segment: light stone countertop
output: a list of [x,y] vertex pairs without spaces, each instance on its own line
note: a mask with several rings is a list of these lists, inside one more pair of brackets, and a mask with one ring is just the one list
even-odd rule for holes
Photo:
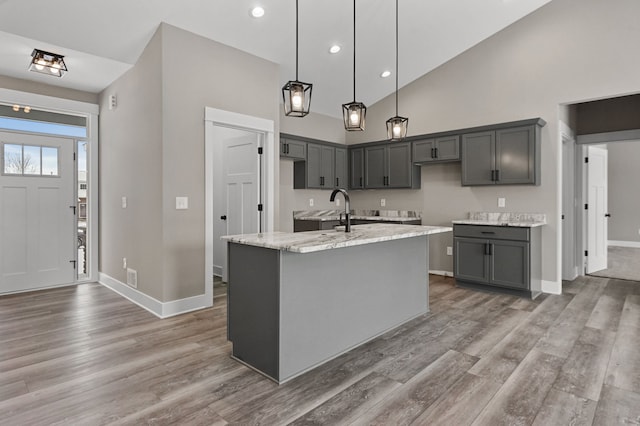
[[507,212],[501,213],[479,212],[469,212],[469,219],[453,220],[452,224],[486,225],[495,226],[522,227],[536,227],[546,225],[546,215],[539,213],[519,213]]
[[308,253],[339,248],[348,247],[433,234],[448,232],[452,231],[452,227],[393,224],[366,224],[366,225],[353,225],[350,233],[333,230],[315,231],[291,233],[279,232],[223,236],[222,239],[230,242],[298,253]]
[[[351,220],[371,220],[380,221],[409,222],[421,219],[420,212],[395,210],[352,210]],[[336,221],[340,220],[340,213],[344,213],[344,210],[317,210],[313,211],[294,211],[294,220],[323,221]]]

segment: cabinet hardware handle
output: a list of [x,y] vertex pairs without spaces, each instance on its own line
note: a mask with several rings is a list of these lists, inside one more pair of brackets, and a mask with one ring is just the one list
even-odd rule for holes
[[227,220],[227,216],[225,215],[223,215],[219,217],[221,218],[219,219],[223,220]]
[[340,178],[336,177],[336,187],[339,187],[339,179]]
[[495,180],[495,170],[491,170],[491,181],[494,182]]
[[498,169],[494,172],[496,172],[496,176],[495,180],[498,181],[500,181],[500,170]]
[[363,179],[361,176],[359,179],[359,186],[362,187],[363,185]]
[[320,177],[320,181],[321,179],[320,184],[322,186],[324,186],[324,177]]
[[486,255],[490,255],[490,252],[489,243],[485,243],[484,246],[484,254]]
[[438,147],[434,148],[435,152],[435,157],[437,160],[438,156],[438,148],[436,148]]
[[435,158],[434,152],[434,148],[431,148],[431,157],[432,159]]

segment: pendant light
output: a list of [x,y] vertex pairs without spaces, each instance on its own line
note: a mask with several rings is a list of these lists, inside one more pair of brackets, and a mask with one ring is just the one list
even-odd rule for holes
[[406,137],[408,124],[408,118],[402,117],[398,115],[398,0],[396,0],[396,76],[395,107],[396,115],[393,117],[387,120],[386,124],[387,128],[388,138],[393,141],[399,141]]
[[353,49],[354,53],[353,58],[353,102],[342,105],[343,111],[344,126],[347,131],[363,131],[365,127],[366,107],[363,103],[355,101],[356,97],[356,1],[354,0],[353,5],[354,31],[354,42]]
[[312,84],[302,82],[298,80],[298,24],[298,0],[296,0],[296,79],[285,84],[282,89],[285,115],[293,117],[304,117],[310,112],[310,105],[312,88]]

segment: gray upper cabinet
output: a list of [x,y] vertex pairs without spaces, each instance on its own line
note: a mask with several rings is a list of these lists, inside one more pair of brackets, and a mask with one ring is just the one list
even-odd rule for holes
[[346,148],[335,148],[335,180],[334,187],[339,188],[347,188],[349,183],[348,180],[348,157]]
[[306,142],[298,141],[292,139],[280,137],[280,157],[292,159],[297,160],[306,160],[306,149],[307,145]]
[[413,141],[413,163],[419,163],[443,162],[450,161],[460,161],[460,135],[449,136]]
[[307,176],[307,188],[323,189],[335,187],[335,147],[307,143],[307,162],[306,166]]
[[364,189],[364,148],[354,148],[349,150],[350,165],[349,170],[349,187],[352,189]]
[[540,125],[530,125],[505,128],[481,132],[463,134],[461,144],[462,166],[462,186],[485,185],[494,185],[525,184],[540,185]]
[[419,167],[412,165],[412,146],[410,142],[403,143],[395,143],[365,147],[364,152],[365,188],[369,189],[392,188],[411,188],[419,187]]

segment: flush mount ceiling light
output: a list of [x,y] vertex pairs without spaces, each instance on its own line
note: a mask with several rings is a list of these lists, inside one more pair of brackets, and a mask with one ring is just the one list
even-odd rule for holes
[[333,54],[337,53],[341,50],[341,46],[335,44],[330,47],[329,52]]
[[353,101],[342,105],[345,130],[350,131],[363,131],[365,127],[366,107],[362,102],[356,102],[356,1],[354,0],[353,5],[354,31],[354,42],[353,49],[354,53],[353,58]]
[[399,141],[406,137],[408,124],[408,118],[398,116],[398,0],[396,0],[396,39],[396,73],[395,75],[396,79],[395,102],[396,115],[388,120],[386,122],[388,138],[393,141]]
[[265,12],[265,11],[262,7],[258,6],[255,6],[251,11],[251,15],[255,18],[260,18],[264,16]]
[[302,82],[298,80],[298,0],[296,0],[296,79],[285,84],[282,89],[285,115],[293,117],[304,117],[309,113],[312,88],[312,84]]
[[31,54],[32,58],[29,68],[30,71],[41,73],[58,77],[62,77],[68,70],[64,61],[64,56],[57,54],[44,51],[35,48]]

